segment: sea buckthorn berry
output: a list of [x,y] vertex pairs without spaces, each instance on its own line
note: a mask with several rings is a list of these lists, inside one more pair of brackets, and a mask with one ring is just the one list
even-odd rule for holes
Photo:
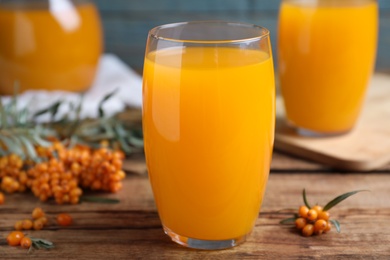
[[24,235],[21,231],[12,231],[7,237],[7,241],[8,245],[12,246],[16,246],[20,245],[20,243]]
[[295,221],[296,228],[301,229],[302,229],[306,226],[307,222],[308,221],[304,218],[297,218]]
[[40,230],[42,229],[44,225],[42,221],[38,220],[35,220],[33,223],[33,229],[36,230]]
[[68,225],[72,224],[72,218],[69,214],[65,213],[60,213],[62,214],[58,214],[56,218],[58,225],[63,226],[70,226]]
[[325,231],[321,230],[314,230],[314,234],[316,235],[320,235]]
[[324,219],[320,219],[316,221],[314,225],[314,230],[317,231],[322,231],[326,229],[327,225],[327,221],[323,220]]
[[299,209],[299,216],[304,217],[302,218],[307,218],[308,211],[309,211],[308,207],[304,206],[301,206]]
[[321,206],[317,205],[313,206],[312,209],[313,209],[318,212],[317,213],[318,215],[321,211],[322,213],[323,208]]
[[329,221],[330,216],[329,212],[325,211],[323,211],[318,214],[318,219],[322,219],[327,221],[328,219]]
[[314,226],[311,224],[307,224],[302,230],[302,235],[307,237],[312,235],[314,231]]
[[313,221],[317,219],[318,214],[316,210],[312,209],[310,209],[307,213],[307,219]]
[[32,229],[33,225],[33,223],[30,219],[26,219],[22,221],[22,227],[24,230],[28,230]]
[[69,199],[71,205],[72,203],[73,205],[78,204],[80,199],[78,198],[80,197],[70,197],[70,201]]
[[324,232],[329,232],[331,230],[331,226],[332,226],[330,221],[328,221],[327,224],[326,229],[325,227]]
[[32,243],[31,239],[28,237],[23,237],[20,242],[21,247],[27,249],[31,247]]
[[46,225],[48,222],[48,220],[46,216],[43,216],[39,218],[34,221],[38,221],[42,222],[43,225]]
[[37,219],[42,217],[46,215],[45,214],[43,210],[41,209],[43,208],[37,207],[32,211],[32,217],[33,219]]
[[5,197],[3,193],[1,191],[0,194],[0,205],[4,204],[5,200]]
[[23,222],[24,221],[20,220],[18,221],[14,224],[15,231],[16,230],[18,231],[23,230]]

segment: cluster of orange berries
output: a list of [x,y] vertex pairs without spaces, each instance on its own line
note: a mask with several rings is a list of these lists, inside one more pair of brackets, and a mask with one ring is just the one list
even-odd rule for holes
[[[22,230],[32,230],[30,229],[38,230],[42,229],[48,222],[48,218],[46,216],[44,211],[40,207],[36,207],[31,213],[32,219],[26,219],[18,221],[14,224],[15,231],[10,232],[6,238],[7,242],[10,246],[19,246],[19,245],[23,248],[31,248],[34,241],[23,233]],[[68,226],[72,223],[73,219],[69,214],[65,213],[61,213],[56,216],[56,221],[58,225],[63,226]]]
[[6,239],[9,246],[17,246],[21,245],[22,249],[23,248],[29,249],[32,245],[32,239],[24,235],[24,233],[20,231],[13,231],[9,234],[8,235]]
[[26,219],[17,221],[14,226],[15,230],[19,231],[24,230],[29,230],[33,229],[36,230],[40,230],[48,223],[48,219],[45,215],[44,210],[43,212],[42,208],[36,207],[32,212],[32,220],[30,219]]
[[[125,173],[122,169],[124,154],[120,151],[114,151],[104,147],[95,149],[82,145],[77,145],[71,148],[67,148],[60,141],[53,141],[53,145],[49,147],[36,146],[36,152],[41,158],[45,158],[44,162],[33,164],[30,162],[25,162],[18,156],[14,154],[4,156],[0,158],[0,175],[1,183],[0,188],[8,193],[21,192],[30,189],[37,198],[44,202],[53,197],[58,204],[77,204],[82,194],[82,188],[112,192],[116,192],[122,188],[122,181],[125,177]],[[26,166],[30,166],[28,170],[25,170]]]
[[331,222],[329,221],[330,215],[328,211],[324,211],[322,207],[317,205],[309,209],[307,206],[301,206],[298,211],[299,217],[295,220],[295,224],[297,229],[301,230],[303,236],[309,237],[314,234],[319,235],[327,232],[331,230]]
[[27,186],[27,180],[28,178],[26,173],[23,169],[24,164],[22,159],[18,156],[14,154],[9,154],[11,155],[0,157],[0,177],[2,180],[0,188],[8,193],[18,192],[22,192],[26,190]]

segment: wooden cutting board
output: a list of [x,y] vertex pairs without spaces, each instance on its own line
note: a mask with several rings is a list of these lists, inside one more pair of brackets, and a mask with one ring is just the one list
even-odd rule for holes
[[355,171],[370,171],[381,167],[390,162],[390,75],[382,74],[375,74],[372,79],[364,107],[358,123],[352,131],[347,134],[341,136],[316,138],[312,137],[304,137],[297,135],[295,131],[287,126],[284,119],[284,111],[282,97],[277,97],[277,113],[275,143],[275,149],[324,164],[334,168]]

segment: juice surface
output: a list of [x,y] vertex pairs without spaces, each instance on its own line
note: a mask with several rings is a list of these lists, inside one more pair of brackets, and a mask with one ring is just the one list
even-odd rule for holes
[[38,8],[20,8],[10,5],[0,5],[0,94],[12,94],[15,80],[19,82],[21,91],[29,89],[35,89],[81,91],[89,87],[95,75],[96,66],[102,50],[102,39],[100,22],[96,8],[93,4],[84,3],[71,8],[50,9],[46,7]]
[[260,208],[268,176],[274,135],[274,81],[272,59],[269,55],[261,51],[215,47],[189,47],[162,50],[149,53],[145,60],[144,73],[144,103],[143,114],[145,149],[150,179],[159,212],[163,225],[177,234],[191,238],[217,240],[236,238],[246,234],[252,229]]
[[323,1],[310,5],[297,1],[285,1],[281,6],[279,22],[279,68],[281,88],[284,99],[287,117],[293,125],[316,132],[325,133],[345,132],[352,128],[360,112],[367,86],[374,67],[377,41],[378,13],[376,1],[367,0],[353,1]]

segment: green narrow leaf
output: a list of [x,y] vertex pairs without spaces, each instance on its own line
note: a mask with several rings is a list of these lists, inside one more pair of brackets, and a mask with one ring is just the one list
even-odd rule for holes
[[47,113],[51,113],[53,115],[54,113],[54,116],[57,112],[62,102],[60,101],[58,101],[56,102],[50,106],[46,108],[40,110],[33,115],[34,119],[35,118],[39,116]]
[[107,198],[100,197],[86,196],[81,196],[80,201],[83,202],[89,202],[100,203],[111,204],[115,204],[120,202],[121,201],[117,199]]
[[0,147],[0,157],[5,156],[9,153],[8,152]]
[[329,220],[335,227],[338,233],[342,232],[341,231],[340,223],[336,220]]
[[114,128],[116,137],[118,140],[120,144],[122,149],[126,154],[130,154],[132,151],[132,149],[127,143],[123,136],[120,134],[121,132],[120,128],[118,128],[118,124],[116,124]]
[[23,145],[19,138],[16,137],[18,136],[10,136],[13,140],[15,144],[15,153],[20,156],[24,159],[25,157],[23,149]]
[[[68,132],[67,130],[66,136],[72,136],[79,131],[80,127],[81,117],[82,106],[84,98],[84,94],[83,92],[80,96],[80,99],[78,105],[77,103],[77,107],[73,104],[75,103],[70,103],[70,110],[74,112],[74,117],[73,121],[71,121],[68,127]],[[68,119],[68,114],[66,114],[63,119],[64,119],[64,121]]]
[[138,138],[134,136],[131,136],[127,138],[128,142],[134,146],[140,148],[144,146],[144,142],[143,139]]
[[290,218],[284,219],[280,221],[280,224],[285,224],[283,225],[288,224],[294,224],[296,219],[296,217],[294,217]]
[[33,131],[35,132],[31,135],[32,140],[33,138],[34,143],[38,144],[39,146],[48,147],[52,145],[52,143],[43,139],[39,135],[37,131]]
[[122,124],[118,121],[116,121],[115,125],[117,129],[117,132],[122,136],[127,136],[129,132],[128,132]]
[[61,101],[57,101],[54,105],[50,111],[51,115],[51,120],[54,121],[56,115],[57,115],[59,108],[62,103]]
[[33,114],[34,119],[35,118],[39,116],[47,113],[50,109],[50,107],[46,108],[40,110]]
[[24,158],[24,154],[22,149],[21,148],[21,144],[19,140],[16,137],[12,136],[8,136],[10,137],[0,135],[0,140],[4,143],[7,148],[8,154],[14,153],[22,157],[23,160]]
[[0,128],[6,128],[8,125],[7,118],[7,114],[4,106],[1,99],[0,100],[0,113],[1,119],[0,124]]
[[1,135],[0,136],[0,141],[2,141],[2,142],[5,146],[8,152],[9,153],[10,153],[15,145],[13,141],[9,138],[5,136]]
[[34,240],[34,242],[48,246],[54,246],[53,242],[43,239],[39,238],[36,238],[30,237],[33,242]]
[[112,124],[111,124],[108,122],[102,122],[102,126],[101,124],[102,129],[104,129],[105,134],[107,134],[109,136],[113,136],[114,134],[114,130]]
[[99,117],[101,118],[105,116],[104,115],[103,104],[115,94],[118,90],[119,89],[115,89],[115,90],[105,95],[101,101],[99,103],[98,109],[99,113]]
[[17,98],[19,91],[19,83],[18,81],[14,81],[14,92],[11,99],[11,119],[14,124],[18,121],[17,104]]
[[45,250],[51,249],[55,247],[54,244],[50,241],[43,239],[30,237],[32,242],[32,246],[30,247],[28,252],[30,253],[34,249],[47,249]]
[[27,107],[23,108],[18,114],[18,119],[16,123],[18,124],[16,125],[22,126],[27,124],[28,118],[28,111]]
[[367,190],[356,190],[351,192],[345,193],[335,198],[326,204],[323,209],[324,211],[328,211],[329,210],[336,205],[342,201],[355,194],[359,192],[365,191],[369,191]]
[[83,92],[80,96],[80,99],[77,107],[76,108],[75,112],[76,114],[76,120],[79,120],[80,119],[80,115],[82,110],[82,106],[84,98],[84,94]]
[[29,158],[35,160],[37,157],[37,155],[34,147],[30,140],[24,136],[19,136],[19,140],[20,140],[24,147],[26,152],[27,152]]
[[311,207],[307,200],[306,193],[305,189],[304,188],[302,194],[304,203],[306,206],[307,207],[310,209]]

